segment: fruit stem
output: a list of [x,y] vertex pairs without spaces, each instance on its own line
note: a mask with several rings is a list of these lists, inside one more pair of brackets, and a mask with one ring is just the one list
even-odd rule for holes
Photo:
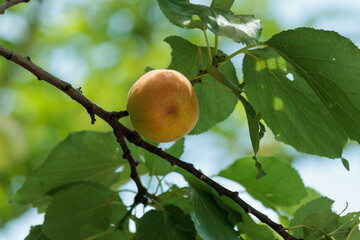
[[212,57],[209,43],[208,38],[207,36],[205,27],[203,27],[203,30],[206,43],[209,57],[209,65],[212,65]]
[[228,61],[234,57],[242,53],[246,53],[248,49],[259,46],[264,45],[263,43],[258,43],[260,44],[251,45],[245,46],[247,47],[242,48],[228,56],[228,57],[224,58],[226,59],[220,63],[219,64],[218,66],[220,67],[222,66]]
[[215,34],[215,42],[214,47],[213,56],[216,56],[218,48],[218,36],[219,35]]

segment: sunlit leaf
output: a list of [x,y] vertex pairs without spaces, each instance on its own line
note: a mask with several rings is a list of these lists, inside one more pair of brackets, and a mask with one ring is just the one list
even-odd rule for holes
[[299,29],[282,32],[274,36],[265,43],[265,48],[249,51],[245,57],[243,66],[245,86],[245,91],[249,100],[256,110],[260,110],[266,123],[272,130],[277,140],[282,141],[294,147],[299,151],[334,158],[341,157],[343,147],[348,138],[360,142],[360,87],[357,77],[360,73],[360,51],[351,41],[334,32],[325,31],[306,28]]
[[[225,11],[219,8],[214,8],[196,4],[192,4],[185,0],[158,0],[161,9],[170,22],[177,26],[184,28],[204,28],[208,29],[214,33],[219,35],[228,37],[237,42],[248,44],[256,44],[261,35],[262,27],[260,20],[251,15],[236,15],[229,10]],[[226,7],[224,4],[224,10],[231,6],[230,1],[226,1]],[[217,2],[215,5],[220,6]]]

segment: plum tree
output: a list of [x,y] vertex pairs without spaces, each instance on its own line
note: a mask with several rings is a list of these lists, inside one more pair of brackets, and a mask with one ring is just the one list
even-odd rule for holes
[[134,84],[129,91],[127,99],[127,107],[132,125],[137,132],[148,139],[158,142],[168,142],[176,140],[186,135],[193,129],[197,122],[199,115],[199,106],[196,94],[192,85],[188,79],[181,73],[173,70],[160,69],[147,72],[140,78]]

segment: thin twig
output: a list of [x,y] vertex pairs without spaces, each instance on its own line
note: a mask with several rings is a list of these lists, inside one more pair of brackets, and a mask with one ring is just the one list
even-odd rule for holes
[[0,6],[0,14],[4,14],[7,9],[18,4],[23,3],[29,2],[31,0],[7,0],[1,5]]
[[[135,131],[132,131],[121,124],[116,116],[98,106],[87,98],[79,91],[74,88],[68,83],[47,72],[32,62],[29,57],[24,57],[0,45],[0,55],[9,60],[23,67],[35,75],[39,80],[43,80],[55,86],[87,109],[91,109],[93,114],[94,114],[106,121],[113,129],[117,139],[119,142],[124,152],[124,157],[128,159],[132,170],[132,177],[135,182],[140,180],[136,178],[137,170],[135,173],[136,167],[136,162],[132,157],[125,141],[124,137],[130,142],[168,161],[172,165],[176,165],[190,173],[216,190],[220,196],[226,195],[240,206],[248,213],[250,213],[269,226],[273,229],[286,240],[299,240],[288,233],[282,225],[274,222],[264,214],[255,209],[244,201],[238,196],[238,192],[233,192],[220,185],[193,167],[193,165],[182,161],[179,159],[167,153],[160,148],[150,144],[142,139]],[[136,183],[139,191],[141,191],[144,197],[146,197],[146,189],[141,184]],[[138,201],[146,200],[143,199]]]

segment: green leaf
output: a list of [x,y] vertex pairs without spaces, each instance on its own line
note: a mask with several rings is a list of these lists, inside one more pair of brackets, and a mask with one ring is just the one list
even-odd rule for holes
[[117,192],[110,191],[109,189],[102,185],[97,183],[88,183],[86,184],[79,184],[58,193],[54,197],[46,212],[43,227],[44,233],[52,239],[57,240],[61,240],[65,239],[72,240],[84,239],[106,231],[110,229],[110,223],[114,222],[113,215],[118,217],[126,215],[127,210],[121,201]]
[[244,233],[249,237],[254,240],[261,239],[275,239],[274,235],[271,231],[266,225],[260,224],[255,223],[255,222],[249,215],[244,212],[243,213],[243,221],[237,224],[239,231],[243,232]]
[[249,194],[263,203],[266,207],[270,207],[276,209],[281,206],[291,206],[299,203],[307,194],[306,189],[298,173],[288,162],[284,162],[273,157],[259,157],[259,160],[267,173],[266,176],[256,181],[257,170],[253,166],[253,159],[249,157],[247,158],[242,158],[237,160],[231,165],[224,170],[221,171],[218,175],[234,181],[244,186]]
[[292,146],[299,151],[334,158],[341,157],[343,147],[348,138],[360,142],[360,86],[358,82],[360,58],[359,49],[349,40],[334,32],[304,28],[282,32],[274,36],[264,44],[268,47],[260,49],[248,51],[243,66],[246,93],[252,105],[263,113],[264,120],[274,133],[276,139],[284,142]]
[[259,179],[267,174],[265,172],[262,168],[262,166],[259,162],[256,155],[259,149],[259,144],[260,140],[264,134],[265,130],[264,126],[260,122],[262,116],[261,112],[255,113],[255,111],[248,101],[241,95],[242,89],[226,78],[226,76],[213,66],[207,65],[206,67],[206,71],[217,80],[224,85],[230,88],[233,92],[239,99],[242,102],[246,112],[249,129],[250,136],[254,153],[255,166],[258,168],[258,173],[255,179]]
[[340,217],[339,224],[335,227],[336,231],[334,231],[333,236],[334,236],[336,240],[355,240],[360,239],[360,232],[359,228],[360,220],[360,212],[351,212],[353,213],[348,213],[347,215]]
[[[323,240],[323,237],[325,236],[320,232],[314,232],[314,233],[307,237],[306,240]],[[324,239],[325,240],[332,240],[330,239]]]
[[[238,101],[237,97],[228,89],[222,84],[209,75],[202,78],[202,83],[198,83],[194,85],[199,103],[200,111],[199,119],[197,124],[190,134],[199,134],[208,130],[216,124],[228,118],[233,111]],[[169,43],[172,49],[172,60],[169,67],[182,73],[190,80],[197,76],[200,70],[205,70],[205,69],[209,62],[207,51],[206,47],[199,47],[180,37],[176,36],[172,36],[165,39],[166,42]],[[229,61],[218,69],[221,73],[225,74],[227,80],[238,86],[238,81],[235,69],[232,63]],[[221,51],[217,51],[220,56],[225,56]]]
[[[164,14],[169,20],[170,22],[179,27],[188,29],[195,28],[201,29],[206,28],[216,34],[230,38],[237,42],[247,44],[256,44],[261,35],[262,27],[260,20],[251,15],[236,15],[229,10],[225,11],[221,9],[204,6],[202,5],[192,4],[185,0],[158,0],[159,5]],[[224,5],[225,10],[229,6],[231,1],[227,1],[226,6]],[[219,7],[219,3],[215,4]]]
[[[147,152],[145,152],[145,165],[148,167],[150,176],[151,175],[163,175],[163,176],[175,170],[176,166],[173,166],[165,160],[154,154]],[[184,150],[184,146],[185,138],[182,138],[178,140],[169,148],[164,151],[178,158],[180,158]]]
[[58,144],[52,151],[44,163],[31,175],[27,178],[22,188],[16,194],[13,201],[17,203],[24,204],[31,203],[39,200],[50,191],[67,184],[67,185],[83,181],[98,182],[110,186],[120,178],[120,173],[115,173],[115,169],[128,164],[122,157],[122,153],[112,133],[105,133],[99,132],[85,131],[81,132],[71,133],[66,139]]
[[[313,200],[309,202],[301,207],[295,212],[294,217],[290,222],[290,227],[293,226],[298,226],[302,225],[307,216],[308,216],[313,213],[322,213],[324,212],[331,213],[331,207],[334,202],[334,201],[330,199],[325,197],[321,197]],[[292,229],[293,232],[295,237],[302,238],[304,237],[304,235],[302,227]]]
[[176,205],[168,205],[164,206],[165,210],[173,216],[175,217],[174,219],[177,225],[183,230],[192,234],[192,239],[195,235],[196,230],[195,229],[194,224],[191,219],[190,214],[186,214]]
[[238,233],[234,230],[234,226],[228,221],[227,215],[217,204],[212,195],[206,192],[196,190],[193,188],[191,192],[191,200],[194,205],[194,209],[191,215],[193,221],[196,229],[201,238],[208,240],[215,240],[224,239],[228,240],[237,239],[235,240],[241,239]]
[[158,196],[158,201],[164,206],[171,205],[175,205],[180,208],[183,212],[188,214],[193,211],[193,206],[191,202],[189,201],[188,196],[186,193],[187,189],[181,188],[181,189],[176,186],[172,186],[169,191],[165,192]]
[[31,227],[29,235],[24,239],[27,240],[49,240],[49,238],[43,233],[42,229],[42,225],[36,225]]
[[263,168],[258,159],[257,154],[259,147],[261,138],[264,136],[265,132],[265,127],[260,121],[262,117],[262,113],[258,112],[256,113],[254,109],[250,103],[239,93],[237,93],[237,95],[240,101],[243,105],[246,113],[249,131],[251,141],[254,153],[253,159],[255,160],[255,165],[258,170],[258,172],[256,176],[256,179],[260,179],[266,175],[266,173],[263,169]]
[[332,212],[316,212],[318,213],[313,213],[308,215],[304,220],[302,224],[303,225],[304,225],[303,229],[305,238],[306,238],[312,234],[317,231],[323,233],[329,234],[335,227],[338,224],[339,220],[339,216],[336,214]]
[[146,67],[144,71],[146,73],[150,71],[154,70],[154,68],[147,66]]
[[[276,49],[279,53],[284,54],[288,60],[306,81],[322,102],[350,139],[360,142],[360,87],[358,79],[360,72],[359,66],[360,62],[360,50],[348,39],[335,32],[311,29],[309,28],[301,28],[296,30],[284,32],[275,36],[267,42]],[[300,51],[296,44],[303,44]]]
[[243,105],[247,116],[248,125],[249,127],[249,131],[253,148],[255,154],[258,154],[257,153],[259,149],[259,143],[265,132],[265,128],[263,124],[260,121],[262,117],[262,113],[260,112],[256,112],[252,106],[241,94],[237,94],[238,97],[240,101]]
[[206,68],[207,73],[208,73],[218,81],[229,88],[234,92],[238,92],[238,93],[242,92],[242,89],[237,85],[233,82],[228,80],[226,77],[226,75],[222,73],[215,67],[211,65],[207,65]]
[[100,236],[101,237],[96,237],[96,240],[131,240],[135,239],[131,236],[130,236],[119,230],[115,231],[113,231],[104,235]]
[[237,15],[229,11],[224,11],[219,9],[209,8],[205,8],[201,13],[200,17],[201,21],[205,27],[214,33],[218,35],[223,36],[230,38],[236,42],[246,44],[246,45],[257,44],[261,35],[262,29],[261,20],[257,19],[252,15]]
[[230,9],[234,2],[234,0],[213,0],[211,4],[211,7],[214,8],[218,8],[226,11]]
[[137,225],[136,239],[141,240],[178,240],[191,239],[195,239],[194,232],[190,232],[183,229],[178,225],[176,221],[176,217],[167,211],[163,211],[151,210],[144,215],[140,220]]
[[350,166],[348,160],[342,157],[341,156],[341,160],[343,165],[347,171],[350,171]]
[[293,216],[296,211],[302,206],[311,201],[318,198],[322,197],[320,194],[313,189],[308,187],[306,187],[307,193],[307,197],[306,197],[300,201],[297,205],[295,205],[288,207],[280,207],[279,209],[287,214],[291,216]]
[[[221,206],[225,205],[228,209],[230,209],[235,212],[236,212],[241,215],[237,217],[240,220],[236,221],[231,221],[236,224],[239,230],[239,232],[243,233],[247,236],[254,240],[261,239],[275,239],[274,235],[270,229],[265,225],[256,223],[244,210],[243,208],[242,208],[230,198],[223,196],[219,196],[215,190],[212,190],[213,195],[217,201],[217,203]],[[234,216],[235,214],[228,210],[229,218]]]
[[171,23],[179,27],[188,29],[197,28],[202,29],[203,25],[199,20],[194,18],[193,16],[197,15],[206,7],[201,5],[191,4],[185,0],[158,0],[159,5],[161,10]]
[[220,196],[215,190],[211,189],[212,195],[215,200],[222,210],[226,211],[228,216],[229,221],[237,226],[239,234],[247,240],[266,239],[275,239],[274,235],[271,229],[264,224],[260,223],[257,223],[251,218],[249,214],[245,212],[243,208],[241,207],[231,199],[225,196]]

